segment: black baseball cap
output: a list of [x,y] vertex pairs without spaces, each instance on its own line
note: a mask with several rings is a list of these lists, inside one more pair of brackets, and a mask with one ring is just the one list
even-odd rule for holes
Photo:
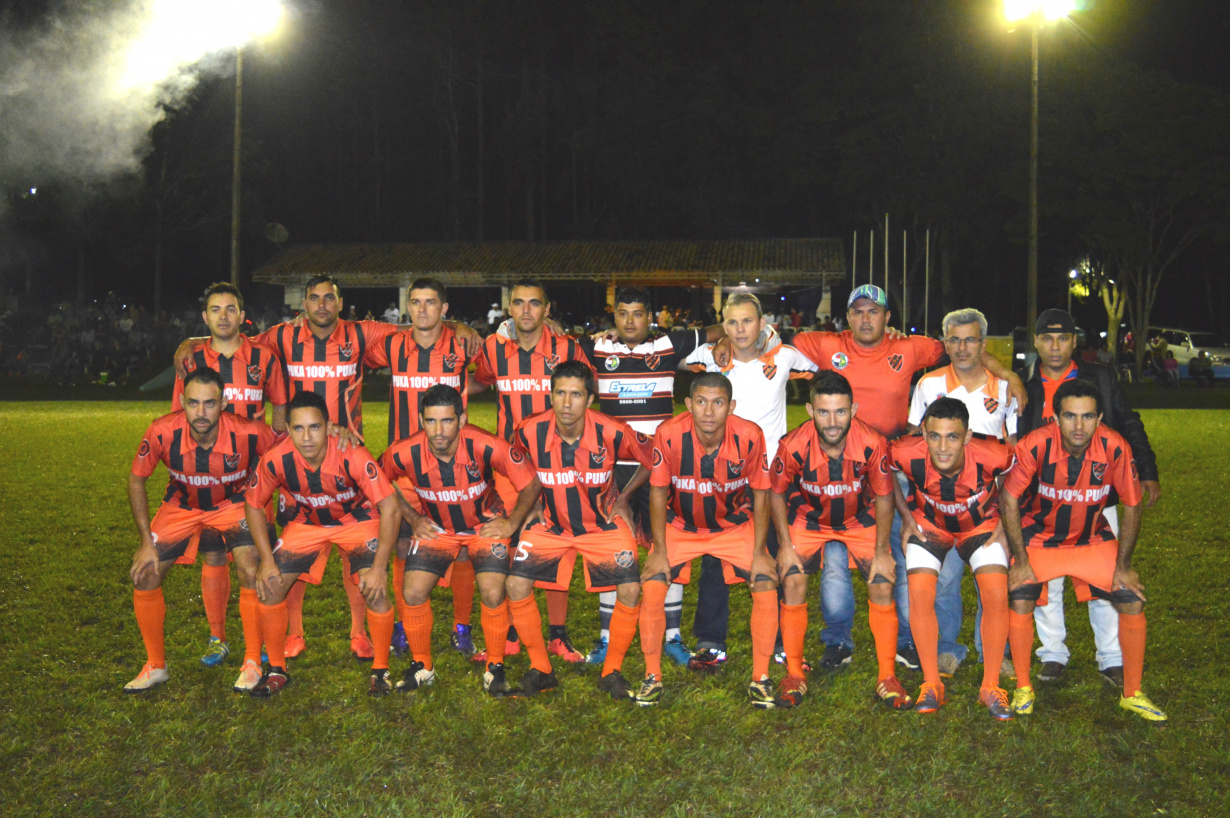
[[1034,334],[1039,335],[1047,332],[1076,334],[1076,326],[1072,317],[1067,311],[1054,308],[1043,311],[1038,317],[1034,327]]

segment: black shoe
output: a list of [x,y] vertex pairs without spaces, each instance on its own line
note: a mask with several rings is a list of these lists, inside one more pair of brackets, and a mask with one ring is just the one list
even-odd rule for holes
[[1044,662],[1038,676],[1039,681],[1044,682],[1056,682],[1060,680],[1066,669],[1066,665],[1058,662],[1048,661],[1050,662]]
[[1123,666],[1113,666],[1099,671],[1099,673],[1106,683],[1121,691],[1124,683]]
[[631,701],[633,693],[629,683],[618,669],[600,678],[598,685],[599,689],[607,693],[614,701]]
[[382,696],[386,695],[392,691],[392,687],[389,677],[389,672],[387,668],[373,669],[369,681],[369,695],[374,696]]
[[708,648],[695,651],[686,666],[689,670],[705,672],[716,672],[723,666],[727,659],[726,651]]
[[833,673],[843,670],[852,661],[852,651],[847,647],[841,644],[831,644],[826,646],[823,656],[820,662],[820,667],[824,672]]
[[435,678],[435,670],[426,670],[423,662],[415,661],[404,671],[403,679],[396,684],[396,690],[400,692],[410,692],[433,685]]
[[557,688],[558,681],[554,671],[547,673],[531,668],[521,679],[520,693],[524,696],[533,696],[545,691]]
[[276,694],[284,687],[290,684],[291,680],[285,669],[277,666],[269,668],[263,675],[260,682],[249,692],[252,697],[269,698]]
[[501,698],[508,695],[510,689],[506,679],[504,663],[488,663],[483,676],[483,688],[485,693],[494,698]]
[[915,646],[911,644],[903,648],[899,647],[896,653],[896,662],[908,669],[917,671],[920,667],[919,657]]

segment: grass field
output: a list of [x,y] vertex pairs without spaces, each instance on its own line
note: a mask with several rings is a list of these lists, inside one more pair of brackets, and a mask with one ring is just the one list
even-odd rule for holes
[[[236,602],[230,608],[232,659],[224,669],[206,670],[196,662],[207,635],[197,569],[175,569],[167,579],[169,684],[145,697],[126,697],[119,689],[144,662],[126,575],[135,540],[124,491],[125,473],[144,426],[167,406],[161,402],[0,404],[0,440],[5,456],[0,563],[0,816],[658,815],[1225,816],[1225,782],[1230,779],[1227,578],[1230,574],[1227,498],[1230,414],[1212,410],[1150,410],[1143,413],[1161,463],[1164,499],[1147,513],[1136,563],[1149,594],[1150,632],[1145,689],[1172,719],[1160,730],[1124,713],[1094,670],[1092,641],[1082,608],[1070,605],[1072,666],[1060,687],[1041,687],[1036,715],[996,725],[976,703],[978,667],[964,666],[949,686],[951,703],[934,717],[887,713],[871,702],[875,665],[863,606],[856,622],[856,660],[845,673],[826,680],[815,674],[810,697],[799,711],[752,711],[743,695],[749,668],[746,592],[732,594],[732,662],[719,676],[702,678],[668,666],[664,705],[641,711],[599,697],[595,674],[562,666],[560,692],[535,701],[488,701],[480,695],[480,675],[441,648],[437,684],[418,695],[368,699],[365,668],[348,655],[346,608],[335,561],[323,585],[306,597],[308,652],[290,664],[295,683],[272,702],[230,693],[241,642]],[[579,645],[596,635],[596,604],[574,584],[570,629]],[[436,645],[442,648],[451,612],[447,591],[436,591]],[[373,442],[384,438],[385,407],[369,400],[366,419]],[[813,582],[808,654],[815,658],[820,625]],[[635,649],[627,664],[629,678],[639,677],[642,665]],[[510,679],[527,667],[523,654],[510,660]],[[490,426],[491,405],[479,405],[476,420]],[[902,679],[913,691],[921,680],[908,672]],[[159,494],[162,471],[149,484]],[[971,645],[972,615],[963,638]]]

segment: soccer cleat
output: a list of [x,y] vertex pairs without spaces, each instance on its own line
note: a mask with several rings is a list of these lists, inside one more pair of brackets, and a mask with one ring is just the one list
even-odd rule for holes
[[633,698],[634,702],[639,706],[653,706],[659,703],[664,689],[661,681],[653,674],[648,674],[643,680]]
[[1119,704],[1121,708],[1151,722],[1164,723],[1169,718],[1138,689],[1132,697],[1121,697]]
[[350,648],[352,653],[356,660],[361,661],[368,661],[374,658],[374,648],[366,633],[358,636],[352,636]]
[[608,647],[608,642],[606,638],[600,638],[595,641],[593,648],[586,658],[586,663],[593,665],[600,665],[604,663]]
[[547,650],[548,654],[560,657],[566,662],[573,663],[582,663],[586,661],[586,655],[582,654],[573,647],[566,635],[561,638],[552,639],[547,645]]
[[807,685],[806,680],[800,677],[787,675],[779,684],[776,699],[776,706],[783,708],[793,708],[801,705],[807,692]]
[[534,696],[542,692],[552,690],[558,687],[558,681],[554,671],[548,673],[532,668],[521,677],[520,686],[521,696]]
[[727,658],[726,650],[704,649],[693,653],[687,664],[687,668],[694,671],[716,672],[723,666]]
[[483,676],[483,691],[493,698],[500,698],[509,694],[510,688],[506,680],[505,669],[503,663],[488,663]]
[[262,677],[262,668],[254,661],[250,660],[246,660],[241,667],[239,674],[233,685],[233,691],[241,693],[250,693],[260,681]]
[[773,709],[776,705],[776,699],[773,688],[773,682],[769,677],[762,680],[752,680],[749,684],[747,690],[748,697],[753,707],[760,709]]
[[1018,688],[1014,690],[1011,705],[1011,710],[1018,715],[1031,715],[1034,710],[1036,695],[1031,686],[1026,688]]
[[1049,661],[1051,662],[1044,662],[1038,675],[1039,681],[1046,682],[1056,682],[1060,680],[1066,669],[1066,665],[1058,662]]
[[387,668],[373,669],[369,681],[369,688],[368,693],[372,696],[383,696],[392,691],[392,685],[389,679],[389,672]]
[[918,670],[920,666],[919,660],[916,648],[912,644],[904,647],[898,647],[895,658],[897,663],[910,670]]
[[436,675],[434,669],[427,670],[423,662],[415,661],[406,670],[403,675],[403,679],[396,683],[395,689],[400,692],[408,692],[417,690],[421,688],[431,686],[434,682]]
[[1009,706],[1006,690],[998,687],[984,687],[980,689],[979,701],[986,706],[991,716],[999,721],[1005,721],[1013,719],[1013,711]]
[[950,678],[954,676],[960,665],[960,661],[955,654],[949,653],[942,653],[937,656],[939,675],[944,678]]
[[664,643],[663,654],[679,666],[686,666],[691,658],[692,654],[691,650],[685,644],[680,636],[676,635]]
[[1099,670],[1099,673],[1106,683],[1117,689],[1122,690],[1123,686],[1123,666],[1114,666]]
[[289,634],[286,638],[284,645],[284,657],[288,659],[295,658],[302,654],[306,649],[306,644],[304,636],[300,634]]
[[505,656],[517,655],[521,650],[521,643],[515,634],[510,634],[510,636],[506,642],[505,651]]
[[251,696],[261,698],[268,698],[277,694],[286,686],[290,684],[291,680],[285,669],[280,667],[271,667],[262,676],[261,680],[249,691]]
[[169,678],[169,673],[166,667],[158,668],[153,667],[147,662],[143,667],[141,671],[135,678],[125,685],[123,689],[125,693],[142,693],[167,682]]
[[394,625],[393,634],[390,647],[395,656],[405,656],[409,651],[408,641],[406,636],[403,622],[397,621]]
[[451,638],[451,642],[452,648],[466,658],[471,659],[475,654],[475,649],[472,637],[471,626],[467,624],[455,624]]
[[892,709],[901,711],[909,709],[913,706],[913,702],[895,675],[879,680],[875,692],[876,699]]
[[633,696],[631,685],[619,670],[615,670],[601,677],[598,683],[599,689],[608,694],[614,701],[629,701]]
[[915,712],[926,714],[936,713],[946,702],[944,687],[942,683],[931,683],[923,682],[914,707]]
[[852,662],[852,652],[850,648],[841,644],[830,644],[825,647],[824,653],[820,661],[820,669],[828,673],[834,673],[842,670]]
[[200,659],[201,664],[207,667],[214,667],[223,664],[229,655],[229,646],[226,642],[216,637],[211,636],[207,645],[206,651]]

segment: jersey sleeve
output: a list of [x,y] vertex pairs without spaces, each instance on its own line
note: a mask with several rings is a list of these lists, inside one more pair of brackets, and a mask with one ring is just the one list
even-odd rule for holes
[[258,439],[257,444],[258,450],[258,454],[262,455],[270,449],[277,443],[281,436],[262,420],[258,420]]
[[667,333],[675,353],[681,357],[685,357],[704,344],[704,340],[701,334],[704,330],[696,329],[685,329],[683,330],[671,330]]
[[620,423],[616,430],[619,440],[617,459],[623,461],[634,460],[641,465],[647,468],[651,468],[652,456],[652,442],[649,437],[639,432],[634,431],[625,424]]
[[718,371],[712,356],[713,345],[709,344],[705,344],[696,348],[684,358],[684,364],[693,370],[698,372],[709,371]]
[[182,395],[184,387],[183,377],[176,373],[173,389],[171,404],[172,411],[178,411],[182,410]]
[[267,505],[273,493],[280,486],[280,480],[277,475],[275,465],[264,455],[258,466],[253,472],[244,496],[245,502],[255,508],[262,508]]
[[819,367],[809,358],[792,346],[782,346],[780,356],[787,365],[791,373],[790,378],[795,379],[801,378],[808,379],[815,373],[819,371]]
[[267,346],[275,351],[280,356],[280,350],[277,345],[277,340],[276,336],[279,328],[288,325],[280,323],[270,327],[260,334],[250,337],[251,342]]
[[670,449],[667,437],[660,428],[653,440],[650,465],[651,471],[649,485],[662,488],[671,486],[671,478],[669,461]]
[[476,367],[473,378],[479,383],[485,385],[492,385],[496,379],[492,358],[501,342],[497,336],[490,336],[484,343],[476,358]]
[[287,404],[289,399],[286,381],[283,375],[283,369],[272,346],[268,346],[271,356],[268,365],[268,374],[265,381],[264,391],[266,399],[273,405],[280,406]]
[[1006,404],[1004,419],[1005,435],[1016,436],[1018,429],[1018,403],[1015,397],[1009,395]]
[[135,455],[131,467],[131,474],[140,477],[147,478],[152,475],[161,459],[163,452],[162,436],[156,430],[152,424],[146,431]]
[[358,446],[350,449],[345,453],[345,459],[349,473],[364,495],[373,505],[377,505],[393,493],[391,482],[385,473],[380,469],[368,450],[364,447]]
[[390,346],[394,336],[387,335],[377,342],[369,343],[364,353],[363,362],[366,366],[376,369],[390,366]]
[[912,349],[916,369],[934,366],[939,363],[945,354],[943,343],[937,339],[922,335],[911,335],[908,339]]
[[821,369],[831,369],[830,359],[831,353],[828,348],[830,338],[835,337],[833,333],[818,331],[810,331],[795,334],[792,340],[792,344],[798,351]]
[[502,439],[497,438],[498,442],[494,444],[493,467],[511,482],[516,491],[520,492],[528,486],[537,476],[537,471],[526,450],[516,443],[510,444]]
[[889,446],[887,439],[881,438],[874,447],[868,461],[868,475],[867,479],[873,493],[878,496],[892,495],[893,491],[894,478],[891,473]]
[[889,467],[898,471],[905,471],[903,458],[908,459],[908,454],[904,453],[903,448],[907,443],[910,438],[907,436],[896,440],[887,442],[887,456]]
[[1140,483],[1138,471],[1131,448],[1125,441],[1118,455],[1110,467],[1112,474],[1113,484],[1119,496],[1120,501],[1126,506],[1136,506],[1143,500],[1143,493]]
[[799,472],[798,456],[788,445],[780,444],[778,448],[770,470],[770,482],[771,490],[776,494],[784,494],[788,489]]
[[921,426],[922,418],[927,406],[925,392],[922,379],[915,384],[911,398],[907,419],[907,423],[912,426]]
[[1027,440],[1018,443],[1014,451],[1015,461],[1008,470],[1002,488],[1004,492],[1015,497],[1020,497],[1032,482],[1037,470],[1037,465],[1032,449]]
[[362,320],[357,322],[362,330],[366,344],[364,359],[366,361],[367,352],[373,348],[382,345],[388,337],[400,331],[397,325],[373,320]]
[[767,455],[767,450],[762,433],[753,437],[747,463],[749,486],[754,490],[769,490],[771,485]]
[[591,361],[578,341],[574,339],[569,339],[569,360],[575,360],[584,363],[594,374],[597,378],[597,373]]

